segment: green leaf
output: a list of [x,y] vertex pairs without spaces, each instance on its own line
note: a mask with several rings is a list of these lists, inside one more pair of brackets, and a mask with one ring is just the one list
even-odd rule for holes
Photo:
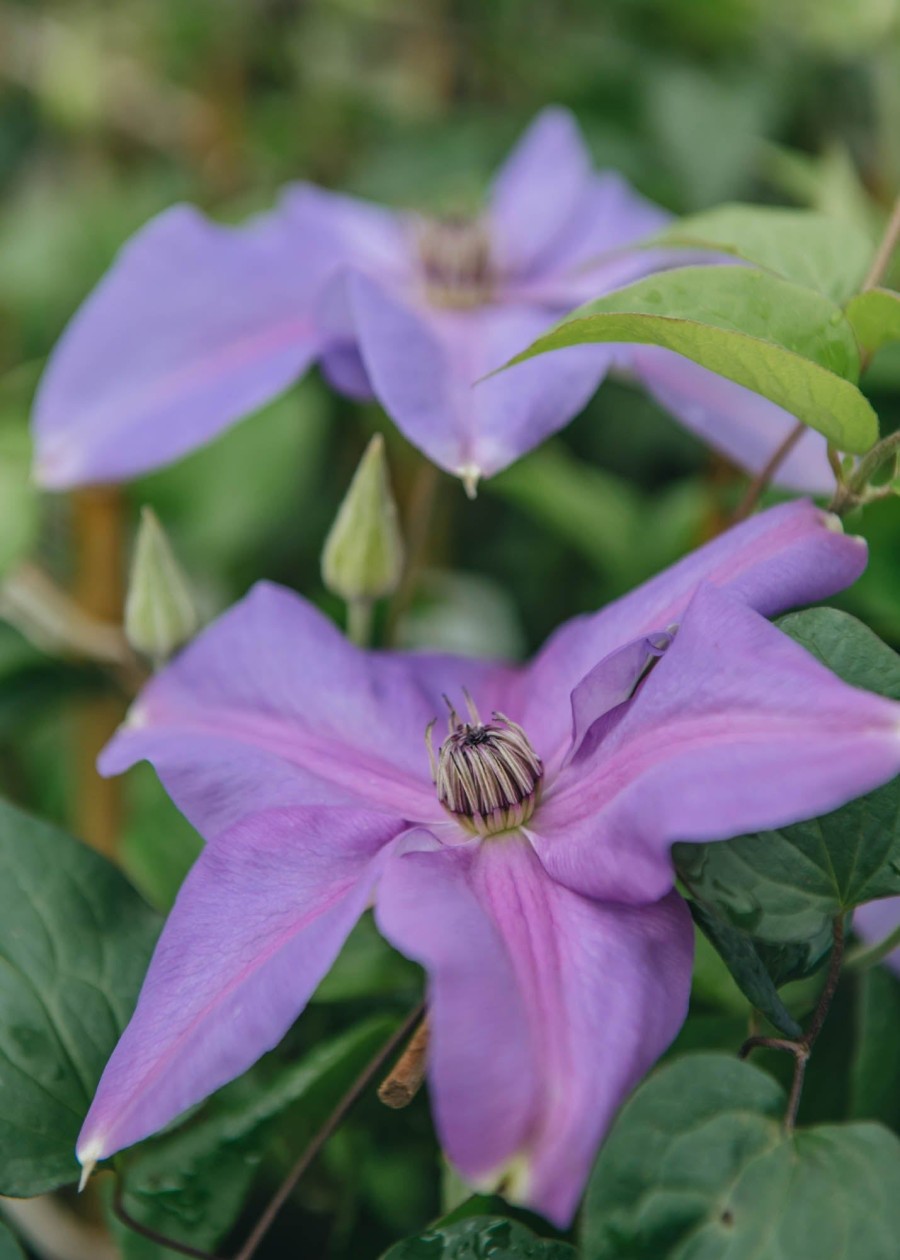
[[0,1260],[25,1260],[25,1255],[13,1235],[1,1221],[0,1223]]
[[[224,1237],[237,1218],[278,1119],[290,1110],[296,1132],[299,1116],[316,1125],[339,1100],[346,1088],[395,1029],[393,1020],[378,1017],[320,1045],[296,1063],[276,1066],[266,1059],[244,1077],[221,1090],[199,1113],[177,1129],[144,1143],[123,1159],[124,1202],[128,1211],[141,1223],[196,1247],[212,1248]],[[119,1238],[126,1260],[144,1255],[147,1243],[126,1229]]]
[[576,1250],[563,1242],[540,1239],[524,1226],[506,1218],[475,1217],[457,1223],[432,1229],[416,1238],[408,1239],[393,1246],[383,1255],[382,1260],[488,1260],[557,1260],[576,1260]]
[[132,1011],[159,928],[159,920],[112,865],[64,833],[0,801],[0,1194],[33,1196],[77,1179],[74,1143],[101,1072]]
[[861,348],[871,354],[889,342],[900,341],[900,293],[881,288],[874,288],[851,298],[845,309],[847,318],[851,325]]
[[782,278],[821,292],[838,302],[844,301],[858,290],[865,276],[874,251],[874,244],[867,233],[842,220],[815,211],[739,204],[730,204],[679,220],[654,240],[654,244],[725,252],[774,273]]
[[789,282],[764,271],[734,266],[686,267],[654,275],[582,307],[512,360],[513,364],[556,349],[597,342],[654,344],[668,348],[772,400],[824,435],[840,449],[859,454],[869,449],[878,438],[877,416],[855,384],[859,374],[859,354],[854,335],[840,308],[821,293]]
[[[825,933],[834,916],[872,899],[900,893],[900,778],[856,800],[825,816],[773,831],[713,844],[679,844],[672,849],[679,874],[694,896],[747,934],[772,942],[809,942]],[[780,627],[848,683],[900,700],[900,658],[857,619],[833,609],[815,609],[782,618]]]
[[900,1044],[900,981],[887,967],[874,967],[859,976],[856,996],[857,1002],[856,1032],[851,1070],[851,1090],[850,1113],[854,1119],[876,1119],[897,1129],[900,1125],[900,1072],[895,1048]]
[[785,1134],[782,1119],[787,1100],[773,1078],[749,1064],[711,1053],[680,1058],[656,1072],[624,1107],[600,1155],[591,1178],[584,1208],[582,1254],[585,1260],[773,1260],[826,1256],[831,1260],[894,1260],[900,1225],[900,1140],[875,1124],[827,1125]]
[[839,610],[828,608],[816,608],[781,617],[777,623],[780,628],[847,683],[885,696],[900,701],[900,656],[870,629],[856,618]]
[[754,1007],[758,1010],[777,1028],[790,1037],[799,1037],[803,1030],[779,998],[774,980],[770,975],[752,937],[729,924],[700,903],[693,901],[688,904],[695,920],[722,957],[739,987]]

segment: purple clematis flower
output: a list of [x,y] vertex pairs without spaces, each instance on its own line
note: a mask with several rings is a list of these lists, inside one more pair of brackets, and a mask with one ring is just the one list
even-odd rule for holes
[[[214,225],[187,205],[166,211],[136,235],[68,328],[44,375],[35,404],[36,476],[50,488],[120,480],[164,464],[193,449],[285,389],[317,358],[334,387],[355,398],[377,397],[405,435],[436,464],[464,479],[469,489],[537,445],[581,410],[614,361],[625,365],[682,421],[743,466],[758,471],[793,426],[793,418],[766,400],[663,349],[588,345],[555,352],[485,379],[575,306],[660,268],[685,262],[683,252],[636,248],[669,219],[613,172],[596,173],[572,115],[552,107],[541,113],[500,170],[480,217],[435,219],[392,211],[305,184],[288,188],[276,209],[239,229]],[[783,484],[817,493],[834,485],[822,438],[810,430],[778,473]]]
[[[710,841],[823,813],[886,780],[900,768],[900,705],[845,685],[764,619],[790,606],[826,596],[853,581],[865,565],[865,546],[808,503],[796,502],[752,518],[601,612],[571,620],[522,668],[453,657],[360,650],[300,596],[264,583],[210,627],[149,685],[101,759],[101,772],[114,775],[145,757],[153,763],[169,794],[209,842],[185,882],[153,958],[135,1013],[105,1071],[77,1146],[84,1168],[149,1135],[245,1069],[283,1037],[334,960],[357,918],[372,902],[382,935],[427,970],[431,1034],[429,1080],[437,1129],[448,1155],[470,1184],[497,1188],[562,1224],[571,1219],[597,1146],[623,1098],[669,1044],[686,1015],[692,960],[691,916],[675,891],[669,848],[674,840]],[[451,707],[446,735],[434,730],[447,696]]]

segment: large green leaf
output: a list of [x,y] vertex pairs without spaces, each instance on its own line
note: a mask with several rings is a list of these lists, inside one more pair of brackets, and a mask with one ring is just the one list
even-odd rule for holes
[[[673,851],[679,874],[695,896],[744,931],[763,940],[778,942],[806,941],[822,935],[833,916],[873,899],[900,893],[900,778],[825,816],[773,831],[713,844],[677,844]],[[900,658],[854,617],[832,609],[816,609],[782,618],[780,627],[851,684],[900,700]]]
[[[318,1124],[335,1105],[353,1080],[396,1027],[392,1020],[377,1017],[319,1046],[296,1063],[275,1066],[266,1059],[243,1078],[222,1089],[202,1111],[178,1129],[144,1143],[122,1160],[125,1207],[141,1223],[196,1247],[212,1248],[222,1239],[237,1219],[277,1120],[290,1112],[293,1130]],[[139,1234],[120,1229],[120,1241],[126,1260],[156,1253]]]
[[803,1260],[827,1256],[829,1260],[895,1260],[900,1226],[900,1143],[893,1134],[874,1124],[826,1125],[786,1134],[782,1121],[787,1099],[774,1079],[753,1066],[723,1055],[697,1054],[677,1059],[654,1074],[623,1109],[598,1159],[589,1185],[583,1217],[583,1260]]
[[742,992],[756,1009],[760,1011],[774,1026],[790,1037],[800,1037],[802,1029],[778,996],[775,980],[770,973],[754,939],[721,918],[700,903],[692,901],[690,907],[695,920],[719,953]]
[[16,1196],[31,1196],[77,1179],[74,1144],[100,1073],[133,1008],[161,921],[108,862],[64,833],[0,801],[0,1193]]
[[783,278],[823,293],[838,302],[844,301],[860,288],[874,252],[874,243],[867,233],[840,219],[816,211],[740,204],[730,204],[679,220],[654,240],[654,244],[724,252],[768,270]]
[[582,307],[512,360],[513,364],[546,352],[580,344],[600,342],[653,344],[668,348],[774,401],[823,434],[841,450],[866,452],[878,438],[878,417],[856,386],[860,364],[855,336],[839,307],[824,295],[761,270],[730,266],[684,267],[651,276]]
[[474,1217],[455,1224],[436,1227],[415,1238],[405,1240],[392,1247],[383,1255],[382,1260],[489,1260],[577,1260],[574,1248],[562,1242],[540,1239],[523,1225],[505,1218]]
[[25,1260],[25,1256],[11,1232],[0,1221],[0,1260]]
[[869,353],[873,353],[889,342],[900,341],[900,294],[888,289],[876,288],[859,294],[852,298],[846,306],[846,314],[861,347]]

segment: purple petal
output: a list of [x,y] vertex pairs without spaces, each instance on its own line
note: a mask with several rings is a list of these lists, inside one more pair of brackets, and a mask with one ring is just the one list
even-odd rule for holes
[[129,718],[100,758],[101,773],[117,774],[144,757],[153,763],[173,800],[208,839],[252,811],[283,806],[356,802],[415,819],[443,818],[431,783],[424,736],[429,722],[446,712],[442,691],[460,697],[464,686],[483,696],[486,709],[496,701],[506,670],[462,658],[367,653],[350,644],[331,622],[299,596],[270,584],[260,584],[240,603],[223,615],[146,687]]
[[540,301],[560,311],[566,311],[663,268],[686,265],[685,251],[632,247],[661,231],[673,216],[640,195],[617,172],[605,171],[592,178],[582,194],[571,218],[552,245],[544,251],[535,270],[525,278],[511,277],[507,288],[510,296]]
[[290,246],[283,223],[277,216],[264,216],[239,229],[214,225],[189,206],[177,206],[150,222],[123,250],[115,264],[71,322],[48,364],[35,403],[36,475],[43,485],[57,489],[93,482],[118,481],[164,464],[202,444],[282,391],[302,373],[318,351],[318,336],[311,321],[311,279],[300,266],[290,267]]
[[674,875],[668,848],[675,841],[712,841],[781,826],[823,814],[887,781],[900,770],[900,704],[846,685],[797,644],[735,597],[706,585],[693,598],[672,643],[618,721],[586,758],[578,757],[564,769],[542,801],[534,821],[535,845],[552,876],[589,895],[634,901],[655,900],[672,887]]
[[842,534],[838,520],[807,502],[798,501],[763,512],[718,537],[598,613],[576,617],[557,630],[521,677],[518,701],[510,702],[546,763],[564,754],[571,733],[568,697],[590,668],[631,640],[665,629],[679,620],[699,584],[706,582],[726,589],[768,617],[792,607],[826,598],[854,582],[866,565],[866,544],[860,539]]
[[496,265],[503,275],[522,275],[530,271],[578,212],[592,183],[592,161],[574,117],[569,111],[560,107],[550,107],[540,113],[513,150],[496,176],[490,201],[489,220]]
[[429,971],[429,1073],[436,1124],[449,1155],[469,1179],[478,1184],[490,1183],[526,1142],[540,1088],[538,1069],[529,1047],[526,1007],[516,985],[515,968],[505,949],[496,925],[486,915],[470,883],[471,850],[467,847],[404,854],[388,864],[378,887],[375,917],[382,934],[397,948]]
[[598,720],[630,698],[640,680],[650,665],[658,659],[669,646],[672,640],[670,633],[661,632],[652,636],[645,636],[626,645],[601,661],[583,678],[572,693],[572,739],[568,755],[569,760],[578,753],[587,735]]
[[78,1142],[78,1158],[87,1165],[151,1134],[247,1068],[282,1038],[331,964],[371,895],[383,850],[403,827],[403,823],[361,811],[308,809],[266,813],[247,820],[203,852],[184,883],[155,952],[135,1012],[105,1070]]
[[535,306],[487,306],[468,311],[420,312],[364,275],[349,275],[346,280],[348,299],[366,372],[376,394],[400,430],[436,464],[470,482],[499,471],[567,423],[584,406],[597,387],[615,353],[610,347],[574,347],[521,364],[487,380],[482,379],[523,349],[553,322],[549,311]]
[[[689,429],[743,468],[754,473],[761,470],[797,424],[796,418],[760,395],[710,371],[671,351],[651,346],[631,346],[624,352],[627,365],[650,394]],[[808,428],[803,436],[783,461],[773,478],[774,484],[808,493],[825,494],[834,490],[835,479],[827,458],[827,444],[823,436]]]
[[412,243],[413,237],[409,216],[361,199],[303,183],[290,186],[283,192],[279,204],[290,230],[298,265],[315,266],[321,282],[341,266],[351,266],[378,274],[399,284],[412,282],[415,259]]
[[[900,927],[900,895],[871,902],[857,908],[853,915],[853,928],[857,935],[869,946],[877,946]],[[900,977],[900,945],[882,960]]]
[[379,889],[377,914],[382,931],[399,949],[423,964],[429,972],[431,1038],[429,1076],[437,1127],[448,1155],[468,1180],[480,1187],[500,1186],[504,1193],[565,1226],[572,1217],[598,1145],[624,1097],[671,1041],[686,1015],[693,945],[689,914],[678,896],[638,910],[593,902],[551,881],[523,840],[511,837],[467,848],[406,856],[392,863]]

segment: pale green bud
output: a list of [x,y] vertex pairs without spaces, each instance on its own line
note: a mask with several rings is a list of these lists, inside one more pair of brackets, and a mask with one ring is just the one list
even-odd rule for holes
[[396,505],[390,488],[383,438],[377,434],[370,442],[359,464],[324,545],[321,563],[323,580],[328,589],[351,604],[368,603],[393,593],[399,584],[404,562],[404,547],[398,524]]
[[147,505],[142,509],[126,600],[124,630],[129,643],[135,649],[158,663],[164,661],[193,636],[198,627],[198,617],[186,578],[176,559],[166,536],[154,512]]

